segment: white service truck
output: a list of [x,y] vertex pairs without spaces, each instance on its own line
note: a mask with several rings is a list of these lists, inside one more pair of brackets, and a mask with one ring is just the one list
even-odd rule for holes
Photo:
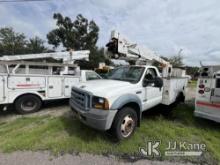
[[[180,69],[174,70],[170,64],[159,57],[153,52],[147,49],[140,47],[136,44],[131,43],[114,30],[111,35],[111,40],[107,45],[108,51],[112,53],[112,58],[129,59],[134,59],[144,61],[148,63],[151,61],[158,61],[163,67],[162,75],[156,67],[151,65],[143,65],[125,66],[114,69],[110,74],[107,80],[95,80],[84,83],[81,83],[72,88],[72,95],[70,101],[70,105],[73,111],[80,120],[83,123],[93,128],[104,131],[107,130],[112,129],[117,139],[121,140],[130,137],[135,130],[136,126],[140,126],[142,112],[148,110],[153,107],[160,104],[170,105],[176,101],[184,101],[187,82],[188,79],[181,74],[183,73]],[[175,77],[172,76],[174,73]]]
[[196,117],[199,117],[215,121],[216,122],[220,122],[220,66],[215,65],[217,66],[202,66],[200,70],[200,75],[197,82],[196,96],[195,103],[195,109],[194,113]]
[[[72,64],[72,59],[81,59],[88,58],[89,51],[77,51],[73,53],[71,57],[69,52],[43,53],[44,54],[19,55],[15,56],[5,56],[0,58],[0,105],[3,109],[7,110],[7,105],[14,104],[15,109],[21,114],[25,114],[35,112],[39,110],[41,106],[44,101],[61,99],[70,98],[71,94],[71,87],[75,85],[80,82],[85,82],[89,80],[96,79],[101,79],[101,77],[93,71],[87,70],[82,70],[80,71],[78,65]],[[56,63],[34,62],[32,60],[47,59],[45,58],[62,59],[64,63]],[[26,61],[31,59],[32,61]]]

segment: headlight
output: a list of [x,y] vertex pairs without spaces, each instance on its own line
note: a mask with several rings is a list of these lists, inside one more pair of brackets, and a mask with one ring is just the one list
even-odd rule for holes
[[92,107],[96,109],[110,110],[109,109],[109,104],[107,99],[101,97],[93,96],[92,103]]

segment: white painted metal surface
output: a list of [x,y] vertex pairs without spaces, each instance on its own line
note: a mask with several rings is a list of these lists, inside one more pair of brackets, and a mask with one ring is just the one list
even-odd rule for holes
[[200,69],[201,71],[201,73],[197,83],[196,95],[195,106],[195,113],[194,111],[195,116],[199,117],[204,118],[218,122],[220,122],[220,73],[220,66],[204,66]]
[[[155,61],[160,63],[163,67],[162,73],[162,77],[166,77],[171,76],[172,65],[167,61],[166,61],[162,58],[155,52],[143,46],[141,46],[135,43],[128,40],[128,39],[118,32],[114,30],[111,32],[110,41],[107,45],[109,47],[115,47],[113,51],[114,55],[114,58],[118,58],[132,60],[130,59],[143,60],[152,63]],[[116,49],[117,51],[117,52],[115,51]]]
[[162,103],[166,105],[169,105],[175,101],[179,93],[183,92],[184,96],[185,94],[186,88],[188,81],[188,79],[186,78],[175,78],[165,79],[164,77],[163,81],[164,85],[163,92],[163,98]]
[[62,77],[48,77],[48,97],[51,98],[57,98],[62,97],[62,96],[63,90],[62,92],[63,86],[62,81]]
[[41,89],[46,87],[46,77],[36,76],[32,75],[34,76],[22,75],[24,76],[20,75],[21,76],[15,75],[10,75],[8,78],[8,88],[11,89]]
[[3,78],[5,77],[1,76],[0,77],[0,103],[4,101],[4,92],[5,94],[4,89],[4,80],[3,82],[4,79]]
[[71,78],[67,77],[68,78],[64,78],[64,96],[66,97],[70,97],[71,95],[71,88],[74,84],[78,84],[80,81],[80,77]]
[[0,57],[0,61],[18,61],[25,60],[38,59],[42,59],[51,58],[59,60],[60,59],[67,63],[72,63],[74,59],[75,60],[84,59],[88,60],[89,55],[90,51],[86,50],[83,50],[83,51],[63,52],[44,53],[36,54],[18,55],[10,56],[4,55],[6,56]]

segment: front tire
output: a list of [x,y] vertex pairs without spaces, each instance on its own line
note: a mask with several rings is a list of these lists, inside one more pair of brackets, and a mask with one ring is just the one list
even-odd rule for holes
[[40,98],[36,96],[32,95],[26,95],[19,97],[15,102],[15,108],[18,113],[23,114],[27,114],[39,111],[41,107],[42,103]]
[[112,127],[113,132],[115,135],[115,136],[119,141],[125,139],[129,138],[134,132],[137,126],[137,114],[134,109],[133,109],[129,107],[124,107],[118,112],[114,120]]

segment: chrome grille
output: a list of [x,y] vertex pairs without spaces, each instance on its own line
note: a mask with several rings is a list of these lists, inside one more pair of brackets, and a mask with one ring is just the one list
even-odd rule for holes
[[86,92],[77,88],[73,87],[71,93],[71,101],[74,105],[75,106],[80,109],[83,110],[88,110],[91,104],[90,105],[91,100],[90,102],[91,99],[89,98],[91,98],[89,94]]

